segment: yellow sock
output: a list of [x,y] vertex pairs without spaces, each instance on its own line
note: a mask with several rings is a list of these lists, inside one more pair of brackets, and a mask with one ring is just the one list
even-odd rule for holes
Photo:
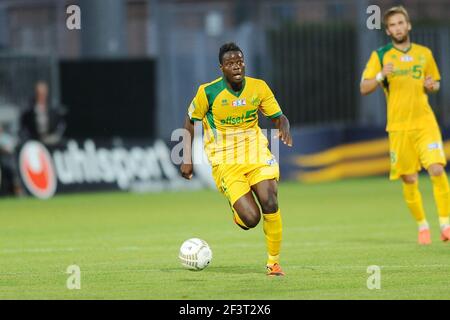
[[439,217],[439,221],[441,226],[449,224],[450,200],[450,190],[448,180],[445,171],[442,175],[438,176],[431,176],[431,180],[433,185],[433,189],[434,197]]
[[422,200],[421,194],[418,187],[418,183],[417,180],[414,184],[409,184],[403,183],[403,195],[407,205],[412,215],[415,219],[419,227],[429,227],[426,219],[424,210]]
[[263,214],[264,219],[263,228],[265,234],[268,253],[268,258],[267,263],[268,265],[276,263],[279,263],[279,258],[282,236],[282,221],[280,211],[279,209],[276,213],[268,214]]

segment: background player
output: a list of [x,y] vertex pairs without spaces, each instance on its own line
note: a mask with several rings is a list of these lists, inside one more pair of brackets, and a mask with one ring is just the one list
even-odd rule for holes
[[264,81],[245,76],[245,66],[243,52],[235,43],[227,43],[220,48],[219,55],[220,68],[224,76],[209,83],[201,85],[189,108],[184,127],[189,133],[189,139],[184,139],[184,162],[181,166],[182,176],[188,179],[192,178],[193,168],[191,157],[191,143],[194,131],[194,121],[203,121],[205,149],[212,167],[212,173],[218,189],[227,197],[233,212],[235,223],[245,230],[256,227],[262,215],[253,195],[257,198],[262,211],[268,254],[267,275],[284,275],[279,263],[279,258],[282,235],[282,223],[277,197],[277,182],[279,178],[279,167],[274,157],[268,149],[268,142],[258,126],[258,110],[272,120],[279,131],[279,136],[285,144],[292,146],[289,121],[283,114],[272,92]]
[[438,210],[441,233],[441,240],[446,241],[450,240],[449,212],[449,184],[444,168],[446,163],[440,130],[432,110],[428,102],[427,93],[437,92],[440,87],[440,75],[431,51],[426,47],[410,42],[409,32],[411,25],[408,13],[401,5],[387,10],[383,18],[387,34],[392,39],[391,43],[373,52],[363,73],[361,85],[361,94],[366,95],[376,90],[378,86],[382,86],[386,95],[387,105],[387,130],[389,134],[391,165],[390,179],[394,180],[400,177],[403,181],[403,195],[409,209],[419,225],[418,243],[425,245],[431,243],[429,225],[426,219],[421,196],[418,186],[418,173],[422,166],[428,171],[432,182],[435,201]]

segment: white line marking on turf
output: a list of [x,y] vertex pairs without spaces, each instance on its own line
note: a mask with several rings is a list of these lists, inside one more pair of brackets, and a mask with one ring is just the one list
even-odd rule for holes
[[[284,267],[287,269],[308,269],[306,268],[316,269],[366,269],[368,265],[363,265],[359,266],[355,265],[339,265],[335,266],[329,265],[328,266],[324,265],[303,265],[289,266],[289,264],[288,264]],[[448,268],[450,265],[436,264],[432,265],[380,265],[381,268],[394,268],[392,269],[399,268]]]
[[79,251],[79,248],[24,248],[20,249],[1,249],[0,254],[6,254],[13,253],[11,254],[22,253],[42,253],[63,252],[68,252]]
[[[7,254],[30,253],[47,253],[64,252],[87,251],[99,250],[102,251],[137,251],[146,249],[143,247],[131,246],[126,246],[128,247],[108,248],[104,248],[94,247],[96,248],[88,247],[83,247],[75,248],[71,247],[67,248],[8,248],[0,250],[0,254]],[[148,250],[152,250],[152,248],[148,248]]]

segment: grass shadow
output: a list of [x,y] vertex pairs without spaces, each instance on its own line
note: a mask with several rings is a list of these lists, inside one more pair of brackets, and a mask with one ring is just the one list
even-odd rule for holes
[[223,273],[242,274],[260,274],[265,272],[265,268],[248,266],[212,266],[208,268],[208,272],[211,273],[220,273],[225,274]]
[[[260,274],[265,272],[265,268],[258,267],[242,266],[209,266],[203,271],[209,273],[213,273],[228,274],[226,273],[235,274]],[[159,270],[162,272],[167,272],[165,273],[176,272],[185,271],[193,273],[197,273],[201,271],[188,270],[181,267],[176,267],[174,268],[163,268]]]

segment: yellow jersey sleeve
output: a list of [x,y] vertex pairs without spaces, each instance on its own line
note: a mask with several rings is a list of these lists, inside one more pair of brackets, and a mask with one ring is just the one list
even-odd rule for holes
[[360,80],[369,79],[374,79],[376,76],[382,69],[381,63],[380,63],[378,55],[375,51],[373,51],[369,59],[363,72],[362,79]]
[[263,115],[269,118],[276,118],[282,115],[282,112],[280,107],[276,99],[275,98],[273,93],[265,81],[261,80],[262,83],[261,88],[261,102],[259,108]]
[[428,51],[428,55],[427,62],[425,70],[425,76],[430,76],[436,81],[440,81],[441,79],[440,73],[435,60],[431,51]]
[[196,121],[202,121],[208,111],[209,107],[209,105],[204,88],[203,84],[202,86],[200,86],[197,92],[188,109],[188,115],[191,120]]

